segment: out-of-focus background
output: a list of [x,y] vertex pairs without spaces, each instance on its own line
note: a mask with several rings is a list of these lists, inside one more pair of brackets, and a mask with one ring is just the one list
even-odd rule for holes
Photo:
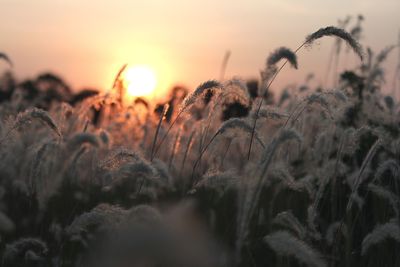
[[[74,88],[91,87],[105,89],[109,87],[119,67],[125,63],[132,65],[146,65],[153,69],[157,78],[157,86],[159,90],[179,83],[192,88],[205,80],[218,78],[220,66],[225,52],[230,49],[231,55],[226,72],[226,78],[238,75],[243,78],[257,78],[269,53],[279,46],[286,46],[294,50],[303,40],[305,36],[323,26],[337,25],[339,17],[343,19],[348,15],[354,16],[348,27],[356,24],[357,14],[362,14],[365,18],[362,35],[360,42],[376,51],[397,42],[400,23],[398,12],[400,5],[400,0],[306,0],[217,0],[190,1],[184,0],[108,1],[104,0],[92,1],[71,0],[67,1],[51,0],[0,0],[1,20],[0,18],[1,50],[9,55],[15,63],[14,72],[19,79],[32,77],[41,72],[50,71],[64,78]],[[311,53],[305,49],[299,55],[300,70],[285,69],[275,83],[276,89],[286,85],[289,78],[291,83],[302,81],[307,74],[313,72],[321,81],[326,74],[328,60],[333,41],[324,39]],[[348,53],[348,58],[340,60],[339,69],[354,66],[358,63],[352,53]],[[393,53],[386,63],[388,77],[391,77],[397,60],[397,53]],[[0,73],[8,67],[4,64],[0,63]]]

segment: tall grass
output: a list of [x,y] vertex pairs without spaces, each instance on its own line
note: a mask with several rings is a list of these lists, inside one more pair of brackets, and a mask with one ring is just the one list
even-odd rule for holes
[[[124,89],[123,79],[124,65],[120,70],[110,91],[73,102],[73,93],[64,92],[49,101],[39,89],[36,97],[21,93],[21,84],[10,85],[11,93],[0,105],[0,226],[2,266],[93,266],[100,267],[123,266],[354,266],[399,266],[400,166],[400,128],[398,100],[384,93],[385,61],[395,49],[390,47],[376,54],[369,49],[365,57],[358,40],[360,26],[355,25],[349,32],[333,27],[322,28],[307,36],[304,42],[294,51],[282,46],[270,54],[262,71],[258,97],[249,93],[250,84],[237,78],[225,79],[226,57],[221,68],[221,81],[210,80],[200,85],[192,92],[180,99],[176,96],[155,110],[143,98],[130,103],[122,101]],[[272,98],[268,92],[280,72],[288,63],[295,68],[302,66],[299,50],[326,36],[333,36],[348,44],[358,57],[366,59],[358,66],[343,72],[335,89],[315,88],[307,82],[282,93],[281,101]],[[61,86],[52,79],[53,89]]]

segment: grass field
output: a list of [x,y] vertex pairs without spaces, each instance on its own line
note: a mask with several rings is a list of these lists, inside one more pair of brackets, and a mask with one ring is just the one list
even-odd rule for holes
[[[392,77],[386,77],[384,65],[387,56],[396,56],[398,46],[393,46],[376,53],[359,45],[356,30],[350,33],[335,27],[326,27],[308,35],[296,50],[281,47],[270,53],[259,81],[245,81],[237,78],[206,81],[191,92],[182,87],[174,87],[166,103],[156,104],[141,98],[127,101],[122,69],[110,90],[101,93],[88,90],[75,93],[59,78],[48,73],[31,80],[17,82],[9,72],[1,78],[0,131],[0,249],[3,266],[95,266],[99,267],[160,266],[399,266],[400,217],[400,133],[398,100],[382,92],[385,80],[391,85]],[[347,48],[360,59],[357,66],[340,73],[332,66],[336,86],[313,86],[311,74],[304,83],[275,93],[274,82],[283,68],[300,68],[297,52],[321,38],[330,36],[336,39],[330,64]],[[7,55],[1,53],[0,58],[12,62]],[[394,82],[400,78],[399,67]]]

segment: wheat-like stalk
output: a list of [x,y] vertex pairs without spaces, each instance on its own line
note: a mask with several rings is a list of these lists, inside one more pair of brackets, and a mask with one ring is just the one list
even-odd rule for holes
[[169,105],[167,104],[165,104],[162,111],[160,115],[159,121],[156,130],[155,135],[153,139],[153,142],[150,157],[151,161],[153,161],[157,139],[159,133],[161,128],[162,123],[165,118],[166,115],[169,108]]
[[49,127],[55,133],[60,137],[61,137],[61,133],[58,127],[54,121],[51,117],[46,111],[36,108],[32,108],[18,114],[15,120],[12,125],[1,140],[0,139],[0,144],[4,142],[9,136],[12,132],[24,125],[32,121],[32,119],[35,119],[40,121]]
[[[286,59],[286,62],[289,62],[293,68],[297,69],[298,67],[297,57],[295,53],[291,50],[289,48],[283,47],[279,47],[281,48],[278,48],[270,54],[266,61],[265,69],[261,72],[262,79],[264,83],[268,83],[277,71],[279,69],[275,66],[280,60]],[[260,95],[263,96],[263,92],[260,92]]]
[[211,172],[204,175],[203,176],[195,185],[194,183],[193,190],[190,192],[194,192],[199,189],[202,188],[210,189],[218,193],[219,197],[221,197],[224,193],[225,192],[236,185],[239,179],[239,177],[235,174],[231,172]]
[[[310,45],[316,40],[325,36],[335,36],[342,39],[348,43],[352,47],[355,52],[363,60],[363,52],[361,47],[358,43],[349,33],[342,29],[332,26],[320,29],[306,37],[306,39],[293,53],[295,54],[305,46]],[[274,73],[267,84],[265,90],[267,94],[270,87],[280,72],[290,60],[286,60],[279,69],[275,70]],[[259,103],[253,125],[253,133],[256,128],[257,118],[258,120],[258,114],[261,108],[263,101],[263,97]],[[252,134],[250,141],[247,158],[250,159],[250,156],[254,135]]]
[[81,132],[83,133],[78,133],[74,135],[69,139],[67,143],[67,147],[72,151],[76,150],[78,148],[82,145],[85,144],[89,144],[95,147],[99,147],[100,143],[97,135],[91,133],[87,133]]
[[[246,119],[240,118],[231,118],[223,123],[217,131],[217,134],[221,134],[222,135],[226,132],[230,130],[240,130],[244,132],[245,133],[251,134],[252,132],[252,128],[250,124],[248,123]],[[255,134],[256,139],[263,148],[265,148],[265,146],[263,142],[259,137],[257,131]]]
[[297,56],[296,55],[293,51],[288,48],[284,47],[280,47],[270,54],[267,60],[267,68],[273,67],[273,66],[277,64],[280,60],[285,59],[296,69],[298,68]]
[[361,254],[364,255],[369,251],[371,247],[380,243],[388,239],[392,239],[398,242],[400,242],[400,232],[399,223],[397,220],[393,219],[387,223],[381,225],[377,225],[373,230],[372,232],[365,236],[362,242],[362,249]]
[[273,250],[279,255],[286,256],[291,256],[295,258],[299,263],[304,264],[308,266],[319,267],[328,266],[322,257],[319,252],[312,248],[304,242],[285,231],[279,231],[268,235],[263,239],[269,246]]
[[179,128],[177,133],[171,150],[171,154],[169,159],[168,168],[171,169],[174,158],[178,151],[180,146],[181,132],[181,130],[183,129]]
[[[231,118],[223,123],[220,127],[205,146],[200,152],[199,156],[195,162],[193,166],[192,175],[192,181],[194,178],[194,176],[196,168],[201,160],[202,157],[206,151],[213,142],[216,139],[218,135],[222,135],[223,134],[227,131],[231,129],[238,129],[250,134],[252,134],[252,129],[250,125],[243,119],[237,118]],[[255,135],[256,139],[260,144],[263,148],[266,148],[264,144],[258,136],[257,132],[255,132]]]
[[220,72],[220,81],[223,81],[225,74],[227,66],[231,53],[232,52],[228,50],[225,54],[221,65]]
[[360,58],[362,61],[363,57],[363,51],[361,46],[351,34],[343,29],[338,28],[333,26],[327,26],[329,27],[322,28],[307,36],[304,45],[312,45],[316,40],[326,36],[334,36],[339,38],[346,42]]
[[9,244],[7,244],[3,252],[2,263],[3,266],[18,266],[20,261],[22,262],[21,258],[23,255],[24,264],[30,265],[34,265],[38,263],[43,263],[49,251],[47,246],[45,242],[40,239],[36,238],[21,238]]
[[372,145],[361,166],[357,177],[352,187],[352,192],[346,207],[346,211],[349,212],[352,206],[354,197],[357,192],[360,185],[364,180],[364,173],[369,164],[379,148],[381,147],[382,143],[382,139],[378,138],[373,145]]
[[238,101],[245,106],[249,106],[250,102],[250,98],[247,86],[242,80],[237,78],[233,78],[224,82],[222,86],[225,89],[217,95],[215,99],[214,104],[209,110],[206,122],[206,127],[203,132],[200,141],[200,148],[199,146],[200,152],[203,148],[203,145],[207,139],[212,120],[215,116],[214,112],[217,106],[230,97],[234,97],[236,101]]
[[114,79],[111,89],[111,91],[115,90],[119,90],[117,92],[118,97],[118,101],[122,107],[123,104],[124,92],[124,87],[123,82],[121,79],[121,77],[128,65],[126,64],[124,64],[119,70],[117,74]]
[[197,100],[206,90],[211,89],[217,88],[221,88],[221,84],[218,82],[214,80],[210,80],[203,83],[199,86],[193,92],[186,96],[182,103],[178,114],[182,113],[183,112],[197,101]]
[[[378,138],[375,142],[371,147],[362,163],[362,164],[359,171],[354,183],[352,186],[352,190],[349,197],[346,207],[346,210],[344,216],[340,222],[340,224],[337,230],[337,231],[333,245],[337,243],[338,239],[338,235],[339,231],[341,231],[344,224],[345,220],[350,212],[354,201],[362,201],[359,196],[358,193],[358,188],[363,181],[365,169],[369,166],[370,162],[380,146],[382,145],[382,139]],[[356,218],[360,213],[359,211],[356,215]],[[351,228],[351,233],[352,231],[352,226],[347,226]]]
[[370,183],[372,183],[385,177],[384,175],[386,172],[390,172],[395,180],[400,180],[400,167],[396,160],[390,159],[385,161],[379,165],[374,178],[372,182]]
[[199,86],[190,94],[186,96],[181,105],[177,115],[171,123],[161,140],[156,147],[154,151],[154,156],[156,155],[160,148],[163,143],[166,139],[173,126],[174,126],[178,119],[188,108],[194,104],[197,100],[206,90],[213,89],[217,88],[222,89],[222,85],[218,82],[214,80],[210,80],[208,81],[203,83]]
[[276,215],[272,222],[285,228],[288,230],[290,230],[296,234],[298,238],[302,239],[306,237],[307,230],[292,212],[293,211],[289,210],[280,213]]
[[341,222],[337,221],[330,224],[326,231],[325,238],[328,244],[331,245],[333,244],[340,229],[341,227],[341,233],[346,239],[348,233],[347,226],[345,225],[341,226]]
[[181,177],[182,172],[185,166],[186,160],[190,150],[193,144],[193,139],[196,133],[195,131],[192,131],[190,135],[189,136],[186,146],[182,161],[181,167],[180,168],[178,177]]
[[13,67],[13,63],[7,54],[6,54],[2,52],[0,52],[0,59],[4,60],[11,66],[9,67]]
[[118,168],[119,166],[122,162],[131,161],[142,161],[143,159],[141,155],[137,153],[137,152],[122,148],[117,150],[105,159],[98,164],[99,169],[111,169]]
[[265,180],[266,173],[279,146],[286,142],[291,140],[295,140],[301,142],[302,138],[295,130],[291,129],[282,129],[277,135],[263,151],[255,173],[256,177],[249,185],[244,184],[244,193],[240,203],[241,207],[240,215],[238,219],[238,236],[236,245],[238,250],[240,249],[243,242],[247,236],[247,228],[249,223],[252,218],[260,196]]
[[[270,107],[265,107],[261,108],[258,114],[258,117],[261,118],[274,120],[278,120],[278,121],[289,117],[289,114],[286,113]],[[252,112],[251,115],[254,119],[257,114],[254,112]]]
[[368,190],[377,196],[389,202],[396,216],[396,218],[399,218],[400,213],[399,208],[400,201],[397,195],[393,193],[389,190],[385,188],[382,186],[375,185],[373,184],[369,184],[368,186]]
[[332,91],[316,92],[309,95],[297,104],[288,117],[284,124],[284,127],[286,127],[291,119],[294,124],[305,110],[309,106],[313,104],[318,104],[326,113],[330,115],[331,119],[333,118],[328,99],[328,96],[333,96],[337,100],[344,102],[346,102],[347,98],[344,93],[338,90]]

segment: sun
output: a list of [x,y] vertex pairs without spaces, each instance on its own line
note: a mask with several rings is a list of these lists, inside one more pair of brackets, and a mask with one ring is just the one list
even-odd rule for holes
[[134,66],[129,68],[125,71],[124,78],[125,85],[126,91],[128,96],[133,97],[150,97],[154,92],[156,88],[157,82],[156,76],[153,70],[146,66]]

